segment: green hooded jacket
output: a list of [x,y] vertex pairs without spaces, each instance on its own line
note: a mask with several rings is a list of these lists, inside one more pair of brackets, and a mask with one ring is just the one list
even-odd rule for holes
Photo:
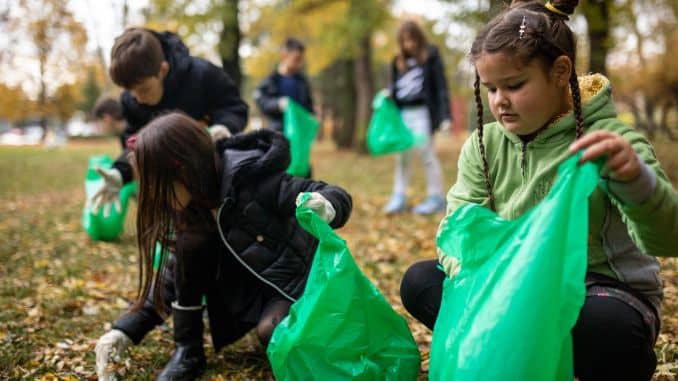
[[[603,76],[597,74],[579,78],[586,134],[599,129],[617,133],[629,141],[643,163],[643,176],[629,183],[622,183],[603,179],[590,198],[589,215],[588,271],[600,273],[616,278],[642,293],[659,309],[663,287],[659,275],[659,264],[655,257],[678,257],[678,195],[662,170],[651,145],[644,136],[618,119],[612,99],[610,82]],[[525,144],[518,136],[507,131],[497,122],[484,125],[484,141],[497,214],[505,219],[515,219],[536,205],[546,196],[555,180],[558,166],[571,155],[568,149],[575,139],[575,120],[572,111]],[[474,203],[490,207],[483,174],[483,167],[476,130],[466,141],[459,156],[457,181],[448,193],[448,217],[463,203]],[[450,257],[443,257],[443,267],[453,275],[458,271],[458,263],[449,264]]]

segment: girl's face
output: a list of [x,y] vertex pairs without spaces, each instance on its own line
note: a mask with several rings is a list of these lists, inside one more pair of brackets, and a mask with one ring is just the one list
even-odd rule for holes
[[402,36],[401,45],[402,43],[402,49],[404,53],[410,56],[412,56],[416,54],[418,50],[418,44],[416,40],[409,34],[405,32]]
[[520,135],[529,135],[537,131],[559,115],[567,113],[569,109],[568,80],[570,73],[563,67],[561,59],[570,60],[561,56],[547,73],[540,60],[534,59],[525,65],[517,61],[513,56],[502,53],[485,53],[476,60],[476,67],[481,83],[487,88],[489,104],[492,114],[499,123],[510,132]]

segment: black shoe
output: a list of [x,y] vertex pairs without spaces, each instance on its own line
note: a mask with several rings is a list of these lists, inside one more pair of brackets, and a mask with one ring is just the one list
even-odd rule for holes
[[188,310],[173,303],[172,310],[174,325],[174,336],[176,348],[172,356],[167,364],[155,381],[188,381],[196,379],[204,370],[206,363],[203,345],[203,330],[202,309],[192,309]]

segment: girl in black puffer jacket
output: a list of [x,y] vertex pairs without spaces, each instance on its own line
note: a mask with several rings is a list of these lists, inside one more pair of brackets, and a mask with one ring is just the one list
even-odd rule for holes
[[[318,241],[299,226],[294,218],[299,193],[311,192],[311,199],[305,203],[335,228],[343,226],[350,215],[352,199],[343,189],[320,182],[288,176],[285,172],[290,160],[288,142],[279,133],[266,129],[217,141],[216,150],[208,132],[188,116],[172,113],[156,119],[143,129],[131,146],[134,167],[139,183],[138,241],[141,255],[140,268],[142,279],[138,301],[131,311],[117,320],[113,330],[100,339],[100,346],[106,335],[111,335],[112,347],[119,349],[121,342],[138,343],[148,331],[163,321],[156,306],[171,307],[174,323],[176,350],[158,379],[184,380],[196,377],[204,366],[202,310],[201,297],[205,295],[213,342],[216,350],[238,339],[255,327],[262,343],[267,344],[276,325],[287,315],[290,305],[302,294]],[[175,250],[155,273],[152,268],[155,242]]]

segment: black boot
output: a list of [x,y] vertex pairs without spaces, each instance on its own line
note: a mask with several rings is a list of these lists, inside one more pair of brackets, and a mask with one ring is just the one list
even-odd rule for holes
[[159,381],[187,381],[196,379],[202,372],[205,368],[206,362],[203,345],[203,318],[202,307],[187,307],[179,306],[176,302],[172,304],[172,310],[174,325],[174,336],[176,348],[171,358],[161,373],[156,380]]

